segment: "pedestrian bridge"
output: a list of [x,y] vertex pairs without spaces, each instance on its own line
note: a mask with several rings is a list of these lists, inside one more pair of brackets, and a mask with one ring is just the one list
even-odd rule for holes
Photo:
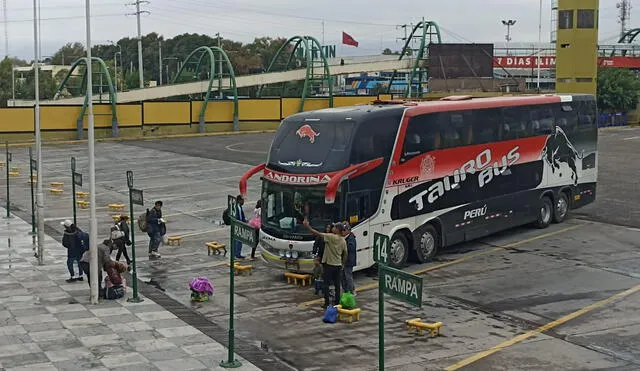
[[[347,74],[410,69],[414,62],[410,59],[397,60],[397,56],[373,56],[373,57],[345,59],[345,65],[340,65],[340,59],[331,59],[329,63],[331,75],[342,75]],[[209,87],[209,81],[196,81],[198,82],[184,83],[133,90],[117,93],[117,103],[125,103],[147,101],[177,96],[196,94],[206,92]],[[236,84],[238,88],[280,83],[284,82],[304,80],[306,75],[306,68],[287,71],[236,76]],[[45,101],[41,101],[41,105],[83,105],[85,97],[81,96],[72,98]],[[34,101],[16,101],[16,106],[34,106]],[[230,81],[223,79],[223,86],[230,86]],[[213,84],[212,91],[217,89],[217,84]],[[93,100],[99,100],[97,94]]]

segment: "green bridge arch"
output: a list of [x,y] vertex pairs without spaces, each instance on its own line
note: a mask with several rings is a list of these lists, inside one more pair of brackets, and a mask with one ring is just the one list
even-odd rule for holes
[[[211,98],[211,94],[214,82],[218,80],[218,91],[223,92],[223,78],[226,76],[220,68],[216,69],[216,65],[221,62],[227,67],[227,76],[230,82],[230,86],[233,96],[234,109],[233,118],[233,131],[239,131],[238,96],[234,68],[230,61],[226,52],[221,48],[214,46],[210,47],[206,46],[202,46],[191,52],[187,57],[173,80],[172,84],[175,84],[183,74],[183,72],[194,71],[194,79],[197,79],[204,61],[206,63],[205,58],[208,58],[209,67],[208,69],[209,81],[208,86],[201,109],[199,113],[199,132],[206,132],[205,121],[205,117],[206,109]],[[195,64],[195,69],[189,67]]]
[[[442,39],[439,27],[436,22],[430,21],[422,21],[415,25],[405,43],[399,58],[401,61],[406,55],[416,59],[411,69],[409,82],[403,94],[404,98],[419,98],[423,97],[423,92],[422,85],[428,82],[429,75],[428,70],[428,45],[435,42],[442,43]],[[391,94],[391,87],[397,75],[397,70],[394,70],[387,90],[387,94]],[[418,49],[413,49],[410,44],[415,37],[420,38],[420,45]],[[411,88],[415,79],[417,78],[418,88],[416,93]],[[415,50],[416,55],[410,55]]]
[[[84,102],[77,120],[77,139],[82,140],[84,135],[83,128],[83,121],[87,108],[89,100],[93,98],[93,90],[96,86],[98,79],[92,78],[93,84],[89,93],[87,90],[87,71],[89,70],[93,73],[93,66],[97,63],[99,67],[99,73],[106,75],[107,84],[112,112],[112,137],[119,137],[119,132],[117,114],[117,93],[105,62],[100,58],[96,57],[92,57],[91,68],[88,65],[86,56],[75,61],[56,90],[53,100],[57,100],[60,96],[61,92],[66,88],[72,88],[79,89],[81,94],[85,96]],[[82,74],[81,84],[78,86],[68,86],[69,78],[72,77],[74,71],[82,65],[86,66]],[[104,85],[100,84],[99,86],[101,89]]]
[[[321,45],[318,40],[310,36],[293,36],[283,43],[272,59],[266,73],[275,72],[282,72],[296,69],[296,63],[304,60],[306,64],[306,70],[299,108],[299,112],[303,112],[306,99],[310,97],[314,84],[327,85],[328,89],[329,107],[333,107],[333,84],[328,62]],[[258,90],[257,97],[260,98],[269,87],[268,85],[261,85]],[[287,82],[283,82],[277,95],[281,97],[285,95]],[[277,64],[284,58],[287,61],[282,65]],[[276,87],[271,89],[278,89],[277,85]],[[297,60],[296,57],[302,57]]]

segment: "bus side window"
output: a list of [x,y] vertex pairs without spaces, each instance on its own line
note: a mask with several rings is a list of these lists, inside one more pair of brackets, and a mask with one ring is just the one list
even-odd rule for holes
[[473,123],[473,139],[472,144],[482,144],[489,143],[501,140],[501,132],[503,125],[502,115],[500,109],[480,109],[474,111],[475,116],[475,120]]
[[502,135],[502,140],[512,140],[524,138],[529,136],[527,121],[528,121],[528,110],[523,109],[523,107],[511,107],[502,109],[504,117]]
[[564,133],[571,137],[575,133],[578,131],[578,119],[577,110],[574,110],[570,104],[561,104],[558,108],[556,116],[556,125],[561,128]]
[[462,114],[461,112],[444,112],[439,114],[439,124],[441,140],[441,148],[453,148],[468,145],[470,144],[470,124],[469,115]]
[[530,106],[530,129],[533,136],[552,134],[555,130],[554,124],[555,120],[555,116],[552,109],[547,105],[541,106]]
[[426,114],[411,118],[406,131],[400,163],[403,163],[417,156],[440,148],[440,133],[436,123],[437,117],[443,114]]

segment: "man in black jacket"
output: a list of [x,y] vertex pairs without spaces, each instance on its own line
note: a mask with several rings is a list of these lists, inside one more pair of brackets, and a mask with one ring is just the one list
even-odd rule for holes
[[149,246],[149,259],[156,259],[162,256],[158,253],[158,249],[162,241],[162,237],[166,234],[166,226],[165,221],[162,217],[162,208],[163,204],[162,201],[156,201],[153,208],[149,210],[147,217],[147,233],[150,239]]
[[[64,230],[62,244],[67,250],[67,264],[70,275],[70,278],[65,281],[69,283],[77,281],[83,281],[83,271],[80,262],[83,252],[83,247],[79,242],[77,237],[80,230],[70,220],[66,220],[60,224],[64,227]],[[74,262],[77,262],[79,272],[76,277],[74,273]]]

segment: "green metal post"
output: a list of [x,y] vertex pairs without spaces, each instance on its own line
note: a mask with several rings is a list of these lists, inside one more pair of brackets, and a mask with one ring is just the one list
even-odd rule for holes
[[34,167],[33,164],[33,160],[32,147],[29,147],[29,156],[30,162],[29,160],[30,174],[30,182],[29,180],[30,186],[31,197],[32,221],[32,230],[31,235],[34,236],[36,235],[36,229],[35,206],[35,199],[33,179],[33,171]]
[[77,228],[77,219],[76,198],[76,187],[74,174],[76,169],[76,161],[75,157],[71,157],[71,172],[72,178],[71,176],[72,190],[72,200],[73,218],[73,222],[76,226]]
[[381,269],[381,261],[378,264],[378,300],[379,319],[378,323],[379,331],[379,371],[384,371],[384,310],[383,283],[383,269]]
[[6,150],[6,190],[7,188],[6,195],[6,218],[10,218],[11,217],[10,210],[10,184],[9,180],[10,176],[9,174],[10,170],[11,155],[9,152],[8,140],[5,144]]
[[229,320],[228,349],[228,360],[220,363],[221,367],[230,368],[236,368],[241,366],[240,362],[234,359],[235,348],[234,337],[235,339],[234,328],[234,278],[235,272],[234,268],[235,258],[235,250],[233,234],[233,219],[230,230],[230,274],[229,272],[230,280],[229,309],[230,313]]
[[134,215],[133,200],[132,196],[133,180],[133,171],[127,171],[127,179],[129,191],[130,215],[130,234],[132,245],[131,244],[132,256],[132,279],[133,297],[126,300],[129,302],[138,303],[144,300],[138,296],[137,276],[136,261],[135,234]]

